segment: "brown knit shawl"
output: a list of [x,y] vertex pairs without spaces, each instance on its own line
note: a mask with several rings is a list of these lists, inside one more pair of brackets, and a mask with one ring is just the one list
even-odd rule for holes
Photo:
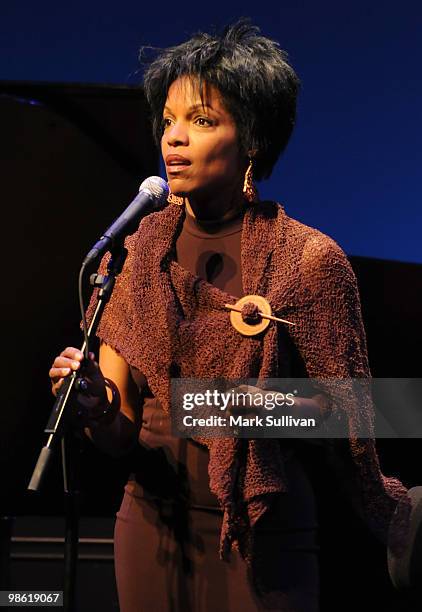
[[[137,233],[127,239],[128,258],[98,329],[98,336],[118,351],[127,362],[143,372],[152,391],[166,412],[170,411],[170,377],[175,376],[190,378],[276,378],[288,371],[289,355],[279,348],[278,336],[281,324],[272,322],[263,335],[249,337],[241,336],[231,325],[225,303],[235,303],[236,298],[183,269],[175,260],[175,246],[186,214],[183,206],[170,205],[144,218]],[[273,313],[294,321],[297,325],[287,330],[305,365],[308,377],[331,378],[369,377],[366,343],[355,276],[345,254],[335,242],[327,236],[288,217],[281,205],[273,202],[262,202],[248,208],[244,216],[241,239],[241,258],[242,278],[245,294],[262,294],[270,303]],[[288,489],[283,468],[283,452],[277,439],[208,439],[210,488],[215,493],[224,512],[219,554],[225,559],[234,543],[248,563],[252,558],[253,527],[270,505],[275,494],[286,493]],[[409,506],[405,488],[396,478],[382,476],[373,439],[359,439],[352,434],[363,421],[371,429],[373,410],[370,396],[357,400],[346,393],[334,400],[334,410],[348,417],[350,436],[344,465],[349,471],[343,476],[351,482],[365,518],[377,535],[386,543],[390,520],[399,500],[402,507],[393,543],[399,553],[405,539]],[[332,440],[333,463],[339,472],[344,467]]]

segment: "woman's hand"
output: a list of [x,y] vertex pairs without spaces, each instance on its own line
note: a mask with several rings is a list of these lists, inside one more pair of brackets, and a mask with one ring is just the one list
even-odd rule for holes
[[67,347],[60,355],[56,357],[50,370],[49,374],[52,384],[52,392],[56,396],[65,378],[75,371],[79,370],[81,376],[87,383],[86,389],[79,391],[75,394],[75,398],[78,410],[82,410],[88,419],[94,419],[103,414],[108,405],[108,401],[105,380],[93,353],[89,353],[89,360],[85,360],[81,351],[73,347]]
[[[251,402],[241,405],[230,402],[226,408],[227,413],[238,414],[248,417],[266,414],[270,414],[274,406],[274,395],[282,395],[281,393],[259,388],[255,386],[244,384],[233,389],[234,396],[246,394],[251,397]],[[319,393],[310,398],[294,396],[283,408],[284,414],[298,418],[314,418],[318,420],[325,419],[330,416],[330,403],[328,398],[323,393]],[[265,408],[267,401],[271,402],[272,407],[269,412],[265,412]]]
[[105,343],[101,343],[99,360],[102,368],[95,362],[94,354],[90,353],[89,360],[85,361],[81,351],[73,347],[68,347],[56,358],[49,372],[52,385],[52,391],[55,396],[63,384],[63,380],[73,372],[78,370],[87,383],[87,390],[74,393],[72,421],[79,430],[82,426],[86,435],[102,451],[115,457],[122,456],[131,450],[137,443],[140,425],[139,420],[139,393],[130,373],[130,368],[121,355]]
[[65,377],[69,376],[74,371],[78,370],[83,359],[83,354],[77,349],[73,347],[68,347],[55,358],[52,366],[49,371],[49,375],[52,385],[52,392],[55,397],[58,391],[62,385]]

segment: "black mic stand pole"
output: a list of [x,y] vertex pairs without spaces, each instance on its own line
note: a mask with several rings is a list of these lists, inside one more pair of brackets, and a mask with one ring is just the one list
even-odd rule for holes
[[[71,401],[74,390],[82,392],[87,389],[87,381],[83,378],[78,370],[65,378],[63,383],[58,392],[55,403],[44,432],[49,435],[46,445],[42,448],[27,490],[38,491],[40,487],[52,454],[60,442],[62,453],[62,464],[65,504],[66,525],[64,562],[64,612],[75,612],[75,597],[76,569],[78,554],[79,528],[79,493],[76,483],[76,474],[80,452],[80,446],[76,450],[78,457],[75,457],[75,445],[69,425],[72,415]],[[90,279],[91,285],[99,288],[96,308],[88,330],[87,338],[89,347],[89,340],[94,336],[104,309],[113,292],[116,276],[121,272],[127,256],[127,251],[121,242],[111,249],[111,257],[107,269],[107,276],[93,274]],[[80,351],[88,354],[85,340]]]

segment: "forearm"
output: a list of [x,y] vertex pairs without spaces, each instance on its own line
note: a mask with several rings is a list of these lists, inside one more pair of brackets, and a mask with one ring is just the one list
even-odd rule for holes
[[[240,389],[247,389],[253,399],[253,406],[277,406],[277,411],[287,416],[292,416],[296,418],[313,418],[317,421],[327,418],[330,414],[330,402],[327,396],[322,393],[315,394],[310,397],[294,396],[286,400],[287,396],[278,391],[265,389],[263,390],[253,386],[245,386]],[[277,403],[281,399],[283,403]]]
[[[321,445],[321,441],[318,435],[321,426],[324,421],[329,418],[331,411],[330,402],[327,396],[322,393],[315,393],[310,397],[286,395],[278,390],[260,389],[250,385],[239,388],[242,394],[247,390],[251,395],[251,404],[246,409],[246,416],[252,416],[256,415],[263,416],[271,415],[274,417],[292,417],[295,419],[313,419],[315,422],[315,436],[309,437],[300,435],[302,429],[295,427],[284,427],[280,429],[283,438],[300,438],[312,444]],[[240,408],[241,404],[232,407],[231,412],[239,413],[244,411]],[[305,432],[310,432],[308,427]]]
[[97,409],[86,422],[85,434],[89,437],[98,449],[114,457],[118,457],[129,453],[137,444],[141,424],[140,417],[140,406],[141,400],[138,390],[131,377],[129,367],[123,358],[107,345],[102,344],[100,348],[100,361],[106,387],[107,398],[102,409]]
[[136,424],[119,410],[111,422],[105,423],[100,420],[91,422],[88,426],[84,428],[84,432],[91,440],[99,450],[114,457],[120,457],[130,452],[136,445],[138,440],[139,430]]
[[328,418],[331,412],[329,399],[324,394],[316,394],[310,398],[302,397],[295,398],[295,402],[289,409],[289,414],[296,417],[305,418],[313,418],[319,421]]

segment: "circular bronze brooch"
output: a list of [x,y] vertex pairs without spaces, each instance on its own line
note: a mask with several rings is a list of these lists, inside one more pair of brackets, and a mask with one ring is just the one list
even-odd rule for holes
[[236,330],[243,335],[248,336],[256,335],[264,331],[269,325],[271,320],[286,323],[292,325],[296,325],[289,321],[272,316],[271,307],[268,301],[262,296],[251,294],[241,298],[233,305],[225,303],[225,307],[231,310],[230,315],[230,319],[231,323]]

